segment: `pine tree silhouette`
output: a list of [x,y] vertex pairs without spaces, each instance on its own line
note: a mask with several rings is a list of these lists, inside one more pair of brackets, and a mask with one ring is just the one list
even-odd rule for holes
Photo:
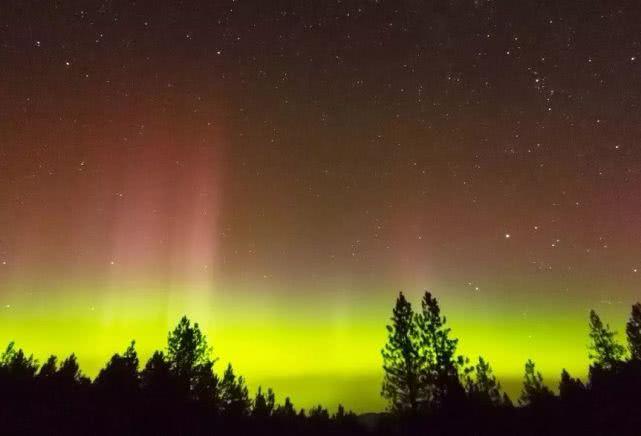
[[125,398],[136,393],[139,387],[139,372],[138,374],[139,361],[137,353],[135,349],[135,341],[131,341],[130,345],[122,355],[115,353],[105,367],[101,369],[94,382],[98,388],[108,391],[108,395],[118,395]]
[[540,372],[536,372],[535,364],[530,358],[525,365],[525,370],[523,388],[519,402],[522,405],[538,405],[550,400],[555,396],[550,389],[543,383],[543,378]]
[[10,342],[0,358],[0,368],[5,376],[12,378],[14,380],[26,380],[33,379],[38,369],[38,364],[36,359],[31,355],[27,356],[21,348],[16,350],[14,342]]
[[248,390],[242,376],[238,377],[234,374],[233,369],[231,364],[228,364],[223,376],[221,383],[223,410],[229,416],[239,417],[249,415],[251,403],[249,399]]
[[585,387],[582,382],[578,379],[572,378],[566,369],[562,369],[561,378],[559,384],[559,395],[562,400],[571,401],[575,401],[580,398],[585,394]]
[[502,401],[502,397],[500,389],[500,384],[496,379],[491,368],[490,364],[481,357],[479,357],[478,362],[474,367],[474,379],[468,375],[466,383],[466,388],[469,398],[476,403],[485,406],[496,406],[500,405]]
[[626,325],[626,333],[629,351],[631,359],[638,361],[641,361],[641,303],[637,303],[632,306],[630,317]]
[[401,291],[396,301],[391,320],[391,325],[387,325],[388,340],[382,351],[384,375],[382,390],[382,396],[387,399],[391,410],[398,413],[414,413],[418,411],[419,402],[421,398],[419,377],[422,366],[421,356],[419,354],[418,334],[411,305]]
[[197,322],[192,326],[190,320],[185,316],[183,316],[176,327],[168,334],[167,349],[167,358],[170,364],[172,371],[180,378],[190,382],[193,377],[195,369],[199,364],[207,364],[211,350],[205,336],[201,331]]
[[267,390],[267,395],[263,394],[262,387],[259,386],[253,403],[252,415],[256,417],[262,418],[266,418],[271,416],[274,410],[275,404],[275,397],[274,393],[271,388]]
[[591,340],[589,357],[593,361],[593,365],[601,369],[608,370],[616,366],[623,358],[625,351],[623,346],[616,342],[616,332],[611,330],[608,324],[604,325],[596,312],[593,309],[590,313],[590,318],[589,323],[590,331],[589,335]]
[[145,367],[141,373],[141,385],[142,389],[148,398],[152,398],[156,402],[164,400],[178,395],[177,390],[176,381],[172,374],[170,364],[162,351],[155,351],[146,363]]
[[450,337],[451,330],[447,325],[447,320],[445,316],[441,316],[441,311],[437,299],[429,292],[425,292],[421,304],[421,313],[416,316],[416,321],[419,339],[419,350],[421,369],[420,373],[421,399],[423,405],[429,408],[439,407],[447,400],[456,402],[461,401],[464,394],[464,390],[459,378],[459,368],[463,368],[466,362],[465,358],[456,355],[458,339]]
[[38,372],[38,379],[52,379],[55,375],[57,371],[57,357],[54,355],[50,355],[43,365],[40,368]]
[[194,369],[192,383],[193,398],[208,410],[217,410],[221,407],[222,403],[220,381],[219,377],[213,371],[214,360],[208,360],[204,363],[198,364]]
[[297,416],[295,408],[290,398],[286,397],[284,402],[281,406],[280,403],[274,410],[273,416],[277,418],[281,421],[291,421]]

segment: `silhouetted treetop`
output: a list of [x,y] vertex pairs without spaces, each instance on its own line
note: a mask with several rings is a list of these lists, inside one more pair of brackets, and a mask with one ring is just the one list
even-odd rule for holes
[[525,365],[525,370],[523,388],[519,402],[521,405],[535,405],[540,404],[553,398],[555,396],[552,392],[543,382],[543,378],[540,372],[536,371],[535,364],[530,358]]
[[54,377],[57,371],[57,357],[54,355],[50,355],[49,357],[41,367],[38,373],[38,377],[44,379],[50,379]]
[[479,357],[478,362],[473,369],[474,379],[468,374],[466,382],[466,391],[471,400],[482,405],[489,406],[496,406],[502,403],[502,397],[500,389],[500,384],[496,379],[491,368],[490,364],[481,357]]
[[626,325],[626,332],[629,350],[631,359],[641,361],[641,303],[637,303],[632,306],[630,317]]
[[561,374],[561,378],[559,384],[559,394],[561,399],[573,401],[579,398],[583,395],[585,391],[585,387],[581,381],[577,378],[572,378],[567,370],[563,369]]
[[459,377],[459,370],[463,369],[467,360],[462,356],[456,356],[458,339],[451,337],[451,330],[447,325],[447,320],[445,316],[441,316],[441,311],[437,300],[431,293],[426,291],[421,301],[421,312],[416,315],[416,321],[419,339],[420,370],[421,400],[424,407],[432,408],[440,406],[450,396],[462,396],[464,390]]
[[190,320],[185,316],[183,316],[176,327],[168,334],[167,349],[167,357],[173,371],[178,375],[182,377],[191,378],[195,367],[201,364],[206,364],[209,359],[211,349],[208,345],[206,337],[201,331],[198,323],[191,324]]
[[419,380],[422,364],[419,352],[418,333],[411,304],[401,291],[398,297],[392,315],[391,324],[387,325],[388,339],[382,351],[384,376],[382,391],[382,396],[389,401],[390,409],[399,412],[417,412],[420,396],[420,387]]
[[262,393],[262,387],[259,386],[253,403],[252,415],[256,417],[265,418],[271,416],[274,410],[275,404],[275,396],[273,390],[269,388],[266,395]]
[[604,325],[600,318],[593,309],[590,313],[589,324],[590,330],[589,335],[591,342],[589,356],[595,366],[605,369],[610,369],[623,359],[625,351],[623,346],[616,342],[616,332],[611,330],[608,324]]
[[0,368],[9,376],[16,379],[29,379],[34,377],[38,368],[37,360],[31,355],[27,356],[22,349],[15,349],[15,342],[10,342],[5,350],[0,357]]
[[248,390],[242,376],[238,377],[234,374],[233,369],[231,364],[228,364],[221,381],[222,399],[224,412],[229,415],[236,416],[244,416],[249,414],[251,403],[249,399]]
[[124,394],[130,395],[138,389],[139,383],[139,375],[138,371],[139,363],[139,359],[135,347],[135,341],[131,341],[130,344],[122,355],[115,353],[105,367],[99,373],[94,382],[100,387]]
[[277,406],[274,410],[273,415],[278,418],[282,420],[289,420],[297,416],[296,411],[292,402],[290,398],[286,396],[284,403]]

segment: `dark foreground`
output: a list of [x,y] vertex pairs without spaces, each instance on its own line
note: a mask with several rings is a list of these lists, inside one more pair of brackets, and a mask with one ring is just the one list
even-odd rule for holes
[[240,435],[363,435],[367,434],[394,435],[450,435],[459,434],[482,435],[641,435],[641,364],[633,363],[604,375],[593,374],[590,388],[576,386],[576,390],[562,391],[561,395],[542,398],[525,407],[485,405],[468,400],[445,407],[437,413],[402,416],[387,414],[354,415],[340,410],[332,416],[320,407],[308,411],[296,410],[290,402],[276,406],[272,403],[253,402],[235,411],[194,400],[180,400],[166,392],[154,392],[123,386],[116,390],[104,390],[95,383],[61,377],[45,380],[41,378],[2,378],[0,409],[0,434],[87,434],[110,435],[156,434],[195,435],[235,434]]
[[453,338],[435,298],[426,292],[420,314],[413,313],[410,303],[400,293],[388,328],[389,340],[383,351],[384,381],[382,395],[389,400],[390,413],[356,415],[339,406],[333,415],[320,405],[307,410],[296,408],[289,398],[277,403],[274,391],[259,389],[251,399],[244,378],[236,375],[229,364],[221,376],[214,367],[217,360],[199,326],[183,317],[173,331],[169,332],[166,349],[154,353],[142,368],[133,341],[123,354],[115,353],[93,381],[83,375],[74,354],[59,362],[54,355],[41,364],[11,343],[0,356],[0,435],[276,435],[578,435],[641,435],[641,304],[634,305],[626,327],[628,350],[616,341],[616,334],[592,311],[590,315],[590,364],[588,380],[584,383],[563,369],[557,395],[545,385],[532,360],[526,361],[522,392],[517,407],[501,390],[488,362],[480,357],[475,365],[456,353],[457,339]]

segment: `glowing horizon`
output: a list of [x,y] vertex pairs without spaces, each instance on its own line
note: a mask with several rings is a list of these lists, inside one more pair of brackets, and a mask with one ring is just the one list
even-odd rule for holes
[[274,8],[266,2],[222,0],[183,2],[37,2],[0,2],[0,345],[11,340],[35,355],[77,353],[83,370],[91,375],[134,338],[143,359],[165,343],[167,333],[183,313],[203,326],[221,362],[231,361],[252,386],[272,385],[280,399],[289,394],[297,406],[343,403],[356,411],[380,410],[381,351],[395,297],[404,290],[416,307],[425,288],[437,296],[465,355],[486,357],[513,399],[517,397],[525,359],[532,358],[553,388],[563,367],[584,378],[588,365],[588,311],[593,308],[623,336],[623,324],[641,289],[641,68],[641,44],[629,34],[641,22],[634,7],[600,2],[587,8],[553,2],[423,1],[410,0],[291,2]]
[[[49,353],[61,357],[75,352],[85,373],[93,378],[114,352],[122,352],[130,340],[135,340],[141,359],[141,368],[154,350],[164,349],[167,333],[184,313],[201,325],[213,347],[214,356],[220,359],[216,366],[219,373],[229,361],[253,389],[260,385],[274,388],[279,399],[289,396],[297,407],[308,408],[318,403],[334,408],[339,403],[358,412],[383,410],[385,403],[378,395],[382,376],[380,350],[386,338],[385,328],[397,293],[379,289],[365,308],[357,292],[348,299],[341,298],[342,293],[317,290],[316,297],[301,299],[292,298],[290,293],[271,291],[265,298],[237,287],[233,293],[210,290],[209,304],[194,308],[190,295],[204,293],[203,287],[193,286],[185,292],[139,283],[129,290],[100,290],[88,295],[79,284],[74,292],[64,292],[53,298],[41,299],[39,304],[28,303],[31,299],[20,299],[20,292],[5,293],[0,326],[0,343],[6,344],[11,340],[43,362]],[[529,306],[529,316],[539,320],[547,312],[545,320],[533,325],[528,316],[473,297],[467,303],[445,293],[438,298],[458,340],[460,352],[474,361],[480,355],[489,360],[497,376],[512,399],[517,400],[525,360],[532,358],[543,373],[547,384],[555,389],[563,367],[575,376],[585,377],[587,370],[587,312],[562,311],[564,302],[556,301],[558,313],[550,313],[551,301],[540,307]],[[627,318],[629,307],[616,306],[600,313],[619,330]],[[409,292],[415,308],[420,299],[420,292]]]

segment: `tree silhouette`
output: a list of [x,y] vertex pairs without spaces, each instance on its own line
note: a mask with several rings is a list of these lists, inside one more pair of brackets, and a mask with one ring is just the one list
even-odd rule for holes
[[176,395],[175,389],[176,389],[175,381],[172,376],[170,364],[162,351],[155,351],[146,364],[141,374],[141,386],[144,392],[156,400],[165,397],[172,395]]
[[463,367],[466,361],[462,356],[455,356],[458,343],[458,339],[450,337],[451,329],[446,326],[447,322],[446,317],[441,315],[440,307],[437,300],[431,293],[426,291],[421,302],[421,313],[416,316],[416,320],[419,339],[419,351],[421,367],[420,378],[421,392],[424,396],[421,400],[431,407],[442,405],[448,396],[462,396],[463,390],[459,377],[459,368]]
[[220,407],[221,403],[220,381],[218,376],[213,371],[214,360],[207,360],[206,362],[198,365],[194,368],[193,383],[193,396],[195,400],[211,410],[216,410]]
[[263,418],[271,416],[274,410],[275,404],[275,397],[274,393],[270,387],[267,391],[267,395],[263,394],[262,387],[259,386],[253,403],[252,416]]
[[519,402],[521,405],[537,405],[549,400],[554,396],[550,389],[543,383],[543,378],[540,372],[537,372],[535,368],[535,363],[529,358],[525,365],[525,370],[523,388]]
[[589,323],[590,331],[589,336],[591,340],[589,357],[593,360],[593,364],[599,368],[607,370],[611,369],[622,360],[625,350],[623,346],[616,342],[616,332],[611,330],[608,324],[604,325],[595,311],[591,309]]
[[508,394],[504,392],[503,392],[501,401],[503,406],[507,408],[511,408],[514,407],[513,403]]
[[420,398],[419,378],[422,365],[417,341],[418,333],[414,320],[414,313],[410,304],[401,291],[396,301],[391,320],[391,325],[387,325],[388,340],[382,351],[384,376],[382,391],[382,396],[387,399],[391,410],[400,413],[417,412]]
[[626,325],[626,333],[631,360],[641,361],[641,303],[637,303],[632,306],[630,317]]
[[194,370],[199,364],[207,364],[211,350],[208,344],[205,336],[200,329],[198,323],[191,324],[190,320],[185,316],[183,316],[176,327],[168,334],[167,353],[167,358],[174,373],[185,380],[191,380],[194,374]]
[[38,379],[50,379],[54,378],[57,371],[57,357],[54,355],[50,355],[48,359],[45,362],[40,368],[38,374]]
[[8,344],[8,346],[0,357],[0,368],[5,375],[15,380],[20,380],[33,379],[38,368],[37,362],[32,355],[27,356],[22,349],[16,349],[13,341]]
[[87,377],[83,375],[80,369],[77,358],[73,352],[72,354],[65,359],[61,364],[57,372],[57,378],[64,384],[71,386],[78,384],[87,384],[91,382]]
[[326,427],[330,420],[330,416],[328,410],[322,407],[322,405],[318,405],[309,409],[308,416],[312,424],[317,427]]
[[[457,343],[451,334],[435,298],[426,292],[420,314],[414,315],[410,304],[401,292],[394,307],[388,342],[382,351],[387,388],[396,388],[388,398],[392,411],[403,413],[354,415],[340,406],[333,416],[321,405],[297,411],[288,396],[283,404],[276,405],[274,391],[259,388],[252,405],[243,377],[236,376],[230,363],[221,377],[216,374],[206,341],[197,325],[184,318],[169,335],[167,356],[161,350],[154,353],[139,373],[139,361],[133,340],[124,353],[113,355],[92,383],[81,372],[74,353],[59,364],[55,356],[50,356],[40,368],[33,357],[10,343],[0,357],[0,434],[42,434],[51,430],[59,434],[203,434],[211,430],[221,434],[335,435],[360,434],[407,436],[429,433],[437,435],[460,434],[531,435],[540,434],[638,434],[641,418],[638,411],[641,388],[641,364],[634,351],[640,307],[635,303],[626,331],[632,358],[623,362],[624,348],[615,342],[615,333],[592,312],[590,320],[591,355],[590,382],[586,385],[562,370],[558,398],[545,385],[532,360],[526,361],[523,388],[519,403],[524,407],[515,409],[507,395],[503,394],[488,362],[480,356],[475,366],[464,368],[463,359],[456,356]],[[462,389],[463,397],[452,396],[457,385]],[[425,416],[408,412],[428,412]]]
[[491,368],[490,364],[481,357],[479,357],[478,362],[474,367],[474,380],[469,376],[467,377],[466,388],[469,398],[475,403],[486,406],[497,406],[501,404],[502,396],[500,390],[500,384],[496,379]]
[[249,415],[251,402],[250,402],[246,385],[242,376],[238,377],[234,374],[233,369],[231,364],[228,364],[223,376],[221,384],[223,409],[227,415],[237,417]]
[[280,403],[274,410],[273,415],[281,420],[290,420],[296,417],[296,411],[292,402],[290,398],[286,397],[284,402],[281,406]]
[[101,369],[94,382],[98,388],[108,391],[110,395],[118,395],[124,397],[135,394],[139,387],[139,375],[138,373],[139,361],[137,353],[135,349],[135,341],[132,341],[128,347],[122,355],[115,353],[105,367]]
[[582,382],[578,379],[572,378],[566,369],[562,369],[561,378],[559,384],[559,395],[562,400],[575,401],[583,396],[585,392],[585,387]]

